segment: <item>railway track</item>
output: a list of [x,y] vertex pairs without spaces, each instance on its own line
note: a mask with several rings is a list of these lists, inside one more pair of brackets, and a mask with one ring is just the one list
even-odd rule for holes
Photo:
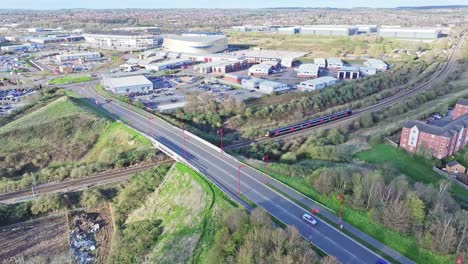
[[146,170],[160,164],[172,162],[172,159],[160,162],[116,171],[111,171],[98,174],[85,178],[69,180],[61,182],[38,185],[35,189],[35,194],[33,197],[31,190],[21,190],[8,193],[0,194],[0,204],[11,204],[31,200],[41,195],[52,193],[62,193],[78,191],[105,184],[127,180],[132,174]]
[[394,95],[381,100],[375,104],[366,107],[353,110],[353,114],[351,116],[342,118],[335,121],[332,121],[322,125],[319,125],[283,135],[271,138],[264,137],[248,141],[233,144],[225,147],[226,150],[240,148],[255,143],[260,143],[269,140],[277,141],[283,139],[307,134],[318,128],[330,128],[349,121],[358,117],[366,113],[376,111],[397,103],[405,99],[410,96],[414,95],[431,87],[435,81],[445,78],[453,69],[456,64],[456,56],[463,45],[465,40],[464,33],[460,36],[460,39],[450,54],[447,60],[439,70],[432,74],[432,76],[427,80],[411,89],[405,90]]

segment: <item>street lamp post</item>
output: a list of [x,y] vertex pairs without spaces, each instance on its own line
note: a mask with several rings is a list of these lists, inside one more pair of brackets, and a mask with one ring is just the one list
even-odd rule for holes
[[[310,225],[309,239],[310,243],[312,240],[312,231],[313,227],[312,223],[308,223],[310,224],[309,227]],[[311,212],[312,219],[314,219],[314,213],[318,213],[319,211],[318,209],[314,209],[312,208],[310,212]]]
[[240,195],[240,172],[241,168],[245,167],[245,165],[241,164],[238,166],[238,191],[237,193],[239,197]]
[[221,127],[218,131],[217,129],[217,134],[221,135],[220,136],[220,143],[221,155],[223,152],[223,128]]
[[340,228],[341,229],[343,228],[342,221],[342,210],[345,198],[344,193],[341,193],[341,194],[337,196],[337,198],[340,202],[340,203],[339,220],[338,225]]
[[266,165],[265,171],[266,169],[266,184],[270,183],[267,181],[269,181],[268,172],[269,158],[269,154],[267,153],[262,157],[262,161],[263,159],[266,163],[266,164],[265,167]]

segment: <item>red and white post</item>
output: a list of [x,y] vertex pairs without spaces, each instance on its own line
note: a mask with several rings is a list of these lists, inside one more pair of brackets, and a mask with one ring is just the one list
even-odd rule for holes
[[240,172],[241,168],[245,167],[245,165],[241,164],[238,166],[238,188],[237,193],[239,197],[240,195]]
[[345,197],[344,193],[341,193],[341,194],[337,196],[337,198],[340,202],[340,203],[339,220],[338,225],[341,230],[343,228],[342,221],[342,210],[345,199]]

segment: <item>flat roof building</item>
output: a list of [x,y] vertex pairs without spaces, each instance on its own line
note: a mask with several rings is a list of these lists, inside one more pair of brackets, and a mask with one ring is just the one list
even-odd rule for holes
[[179,67],[192,64],[192,61],[187,59],[171,59],[173,60],[164,61],[152,64],[148,64],[144,67],[148,70],[160,71],[170,69],[180,68]]
[[405,27],[393,26],[391,27],[381,27],[378,32],[379,36],[384,37],[388,37],[408,39],[435,39],[440,37],[441,32],[441,28],[429,27]]
[[135,76],[131,76],[114,78],[105,78],[101,81],[104,88],[110,90],[114,93],[120,95],[133,93],[140,92],[145,92],[153,90],[153,83],[146,78],[142,75]]
[[249,75],[258,76],[266,76],[270,74],[271,74],[273,67],[271,64],[267,64],[261,63],[262,64],[257,64],[250,67],[248,73]]
[[342,60],[338,58],[328,58],[327,61],[327,68],[331,68],[334,69],[339,68],[344,66],[344,64]]
[[260,63],[266,61],[275,61],[279,62],[286,58],[290,59],[295,60],[304,56],[308,53],[306,52],[285,51],[277,50],[273,50],[253,49],[248,50],[238,51],[227,53],[233,56],[241,56],[247,59],[248,63]]
[[289,90],[290,89],[288,85],[283,83],[272,81],[266,80],[262,82],[260,82],[258,92],[266,94],[271,94]]
[[372,67],[361,67],[359,68],[361,76],[368,76],[375,75],[377,72],[376,68]]
[[356,25],[357,29],[357,34],[367,34],[376,33],[378,29],[378,26],[376,25]]
[[301,64],[296,70],[298,78],[299,77],[318,77],[319,73],[319,66],[315,64]]
[[164,36],[163,46],[165,50],[173,52],[177,52],[197,54],[217,53],[226,50],[228,47],[228,42],[226,36],[222,35],[191,35],[187,36],[175,35],[170,36]]
[[158,35],[146,34],[133,34],[129,32],[105,32],[107,33],[84,34],[85,41],[91,46],[99,48],[111,50],[128,51],[132,51],[143,50],[158,47],[162,42],[162,36]]
[[325,59],[326,58],[314,58],[314,64],[318,66],[318,67],[325,68],[327,67],[327,63]]
[[368,67],[372,67],[376,69],[378,71],[386,71],[388,67],[388,65],[383,61],[379,59],[375,59],[371,58],[372,59],[367,59],[364,63],[364,65]]
[[241,32],[257,32],[266,31],[270,31],[270,28],[265,26],[259,26],[246,25],[242,26],[234,26],[230,28],[234,31]]
[[302,26],[300,29],[300,33],[303,34],[319,35],[326,36],[348,36],[356,34],[357,30],[357,26],[343,25],[305,25],[307,26]]
[[356,79],[360,77],[360,72],[358,68],[356,67],[342,67],[338,69],[337,76],[338,79]]
[[320,90],[331,85],[335,84],[337,81],[337,79],[329,76],[324,76],[326,77],[322,77],[314,79],[304,81],[300,82],[297,86],[297,89],[303,91],[307,91]]
[[96,59],[101,58],[101,54],[98,52],[89,52],[85,53],[76,53],[68,54],[56,55],[56,58],[57,62],[61,63],[63,62],[77,60],[92,60]]
[[246,77],[248,78],[243,78],[241,82],[243,87],[246,89],[251,90],[258,90],[259,88],[259,84],[264,81],[265,81],[264,79],[252,77]]

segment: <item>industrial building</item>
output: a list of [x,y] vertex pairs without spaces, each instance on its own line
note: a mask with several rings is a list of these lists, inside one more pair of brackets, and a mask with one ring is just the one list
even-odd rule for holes
[[153,83],[146,78],[142,75],[138,75],[134,76],[130,76],[114,78],[105,78],[101,81],[103,88],[110,90],[114,93],[120,95],[139,92],[145,92],[153,90]]
[[325,58],[314,58],[314,64],[321,68],[325,68],[327,67],[327,63]]
[[57,43],[70,42],[83,41],[84,37],[80,35],[64,35],[60,36],[50,36],[32,37],[27,40],[32,43],[44,44]]
[[305,56],[308,53],[304,52],[285,51],[275,50],[249,49],[251,50],[246,50],[233,52],[228,54],[232,56],[237,56],[242,57],[246,59],[248,63],[252,64],[261,63],[267,61],[272,61],[281,62],[286,59],[291,61],[291,67],[292,65],[292,61]]
[[106,32],[108,33],[86,34],[83,35],[87,44],[94,47],[111,50],[130,51],[143,50],[158,47],[162,42],[162,36],[158,35],[146,34],[139,34],[128,32]]
[[270,31],[270,28],[265,26],[256,26],[247,25],[243,26],[233,26],[232,29],[233,31],[242,32],[255,32]]
[[187,102],[176,102],[178,103],[174,103],[162,105],[159,105],[158,104],[157,109],[159,112],[164,114],[173,113],[177,111],[177,109],[182,108],[186,105]]
[[243,76],[231,74],[225,74],[223,79],[227,82],[241,84],[243,79]]
[[359,69],[361,76],[368,76],[375,75],[377,72],[376,68],[372,67],[360,67]]
[[228,44],[226,36],[222,35],[192,35],[188,36],[178,35],[164,37],[163,46],[165,50],[172,52],[190,53],[197,54],[204,54],[215,53],[223,51],[228,48]]
[[278,28],[277,30],[279,34],[300,34],[301,28],[302,27],[281,27],[283,28]]
[[368,67],[372,67],[376,69],[378,71],[386,71],[388,67],[388,65],[383,61],[379,59],[374,59],[370,58],[372,59],[367,59],[364,63],[365,66]]
[[89,52],[85,53],[76,53],[68,54],[56,55],[56,61],[60,63],[68,61],[81,60],[87,61],[88,60],[93,60],[101,58],[101,54],[98,52]]
[[148,70],[158,71],[167,70],[173,69],[192,64],[192,61],[187,59],[171,59],[173,60],[164,61],[157,63],[145,65],[147,66],[145,68]]
[[353,35],[357,33],[357,28],[356,26],[344,25],[307,25],[300,28],[300,34],[322,35],[323,36],[348,36]]
[[290,89],[288,85],[283,83],[272,81],[266,80],[259,83],[259,87],[257,91],[261,93],[267,94],[271,94],[289,90]]
[[31,51],[42,48],[43,46],[44,45],[36,44],[20,44],[22,45],[18,45],[4,46],[0,47],[0,51],[5,52],[12,52],[27,51]]
[[376,33],[378,30],[378,26],[376,25],[356,25],[357,29],[357,34],[367,34]]
[[160,34],[160,28],[155,26],[143,27],[123,27],[115,28],[111,29],[114,31],[121,32],[142,32],[154,34]]
[[342,60],[338,58],[328,58],[327,61],[327,68],[332,69],[336,69],[340,68],[344,66],[344,64]]
[[314,79],[304,81],[300,82],[297,86],[297,89],[303,91],[309,91],[320,90],[331,85],[335,84],[337,81],[337,79],[329,76],[324,76],[326,77],[322,77]]
[[252,77],[246,77],[248,78],[243,78],[241,81],[243,88],[250,90],[258,90],[261,82],[265,81],[264,79]]
[[249,75],[256,76],[265,76],[270,75],[273,69],[273,67],[271,64],[261,63],[262,64],[257,64],[250,67],[248,73]]
[[340,79],[356,79],[360,77],[360,72],[358,68],[356,67],[342,67],[338,69],[337,74],[337,78]]
[[297,77],[308,77],[315,78],[319,76],[319,66],[315,64],[302,64],[296,69],[297,75]]
[[431,152],[434,157],[440,159],[453,154],[463,148],[468,144],[468,99],[459,99],[456,104],[451,120],[444,121],[439,123],[429,124],[419,121],[407,121],[403,127],[401,132],[400,143],[400,147],[406,150],[406,151],[415,153],[419,149],[424,149]]
[[246,68],[248,65],[246,61],[245,60],[235,61],[222,60],[218,61],[214,61],[206,63],[201,64],[194,66],[194,72],[203,74],[214,73],[224,74],[225,73],[236,71]]
[[435,39],[439,37],[441,33],[441,29],[433,27],[402,27],[396,26],[394,27],[381,27],[378,32],[379,36],[384,37],[388,37],[408,39]]

